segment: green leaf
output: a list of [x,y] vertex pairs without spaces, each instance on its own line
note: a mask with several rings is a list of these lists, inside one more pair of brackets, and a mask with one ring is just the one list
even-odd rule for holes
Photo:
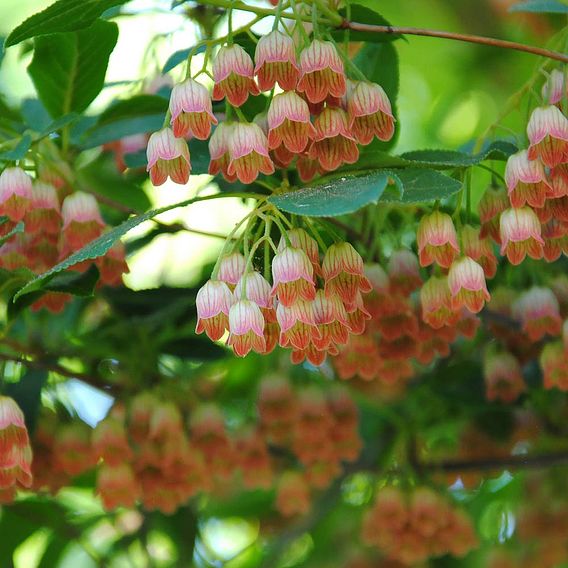
[[327,181],[320,181],[315,185],[279,195],[271,196],[268,200],[281,210],[291,213],[307,216],[317,216],[332,217],[352,213],[369,204],[378,202],[386,188],[389,181],[389,172],[379,170],[367,174],[356,176],[352,175],[334,178]]
[[54,34],[35,38],[34,58],[27,69],[41,100],[52,117],[57,118],[73,111],[80,112],[86,109],[102,89],[110,55],[114,48],[118,38],[118,26],[114,23],[98,20],[88,28],[74,32]]
[[72,124],[80,118],[80,115],[74,112],[67,114],[62,116],[52,122],[40,132],[40,136],[44,137],[52,133],[56,132],[69,125]]
[[47,380],[48,371],[39,369],[28,369],[18,383],[7,383],[4,390],[6,395],[14,398],[24,413],[27,426],[29,430],[33,432],[40,406],[41,396],[41,391]]
[[162,213],[200,201],[229,197],[237,197],[242,195],[227,193],[203,197],[197,197],[160,208],[150,210],[142,214],[130,218],[93,241],[44,273],[34,278],[19,290],[14,296],[12,301],[15,302],[22,296],[41,289],[56,275],[81,262],[88,260],[93,260],[106,254],[114,243],[136,226]]
[[15,147],[11,150],[0,153],[0,160],[5,161],[15,161],[23,159],[30,147],[32,142],[32,138],[29,133],[24,134]]
[[551,13],[568,14],[568,5],[557,0],[528,0],[514,5],[509,8],[509,12],[519,12],[542,13]]
[[11,32],[5,42],[5,47],[13,46],[26,39],[38,36],[60,32],[71,32],[89,27],[103,12],[112,7],[125,4],[128,0],[59,0],[44,10],[31,16]]
[[397,170],[392,176],[403,190],[402,197],[398,198],[391,196],[385,196],[384,200],[391,202],[414,203],[438,200],[447,198],[459,191],[462,186],[461,182],[434,170],[428,169],[410,169]]
[[[350,21],[360,23],[383,26],[388,26],[392,25],[376,10],[376,0],[359,0],[356,2],[351,2],[351,14]],[[359,41],[373,43],[391,42],[402,37],[401,35],[392,33],[379,33],[350,30],[349,35],[350,41]],[[346,30],[336,30],[331,34],[335,41],[342,42],[345,38]],[[346,12],[344,8],[338,12],[344,17],[346,17]]]

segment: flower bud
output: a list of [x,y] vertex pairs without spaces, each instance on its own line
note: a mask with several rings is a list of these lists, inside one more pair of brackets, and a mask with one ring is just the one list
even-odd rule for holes
[[185,138],[190,135],[201,140],[205,140],[210,136],[211,124],[215,124],[219,123],[213,113],[211,99],[208,91],[206,87],[191,78],[189,78],[181,83],[174,86],[171,95],[170,100],[171,124],[173,129],[173,133],[176,138]]
[[173,132],[170,128],[165,128],[153,133],[149,139],[147,149],[147,171],[149,172],[151,181],[154,186],[159,186],[165,183],[169,176],[173,182],[183,185],[187,183],[190,175],[191,167],[189,150],[186,141],[181,138],[176,138]]
[[230,176],[235,176],[240,181],[245,184],[251,184],[258,176],[260,172],[266,175],[274,174],[274,166],[268,154],[268,142],[266,137],[259,126],[253,123],[237,123],[232,128],[228,142],[229,157],[230,159],[227,172]]
[[552,168],[564,162],[568,161],[568,120],[556,106],[536,107],[529,120],[527,127],[527,133],[530,144],[528,151],[528,159],[533,160],[538,158],[547,166]]

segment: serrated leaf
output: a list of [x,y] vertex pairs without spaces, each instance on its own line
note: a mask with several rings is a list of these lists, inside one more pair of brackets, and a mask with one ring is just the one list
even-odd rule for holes
[[369,204],[378,202],[386,188],[389,181],[389,173],[381,170],[357,176],[348,175],[319,182],[315,185],[303,188],[283,194],[269,197],[269,201],[282,210],[290,213],[307,216],[317,216],[332,217],[352,213]]
[[89,27],[103,12],[112,7],[125,4],[128,0],[59,0],[42,11],[33,15],[18,26],[10,33],[5,43],[6,47],[15,45],[26,39],[38,36],[62,32],[70,32]]
[[568,5],[557,0],[528,0],[514,5],[509,8],[509,12],[519,12],[542,13],[549,13],[568,14]]
[[428,169],[414,169],[410,168],[406,169],[397,170],[393,176],[403,189],[402,197],[395,199],[391,196],[383,198],[385,201],[407,203],[414,203],[432,201],[444,199],[454,194],[460,190],[462,186],[461,182],[448,176],[434,170]]
[[96,259],[106,254],[114,244],[118,240],[132,229],[145,221],[149,220],[162,213],[181,207],[187,206],[195,202],[210,199],[217,199],[221,197],[233,197],[233,194],[228,193],[209,197],[199,197],[193,198],[177,203],[160,208],[150,210],[140,215],[134,216],[130,218],[85,246],[42,274],[37,276],[20,289],[14,296],[12,301],[15,302],[22,296],[41,289],[56,275],[83,261]]
[[118,25],[97,19],[89,28],[74,32],[53,34],[36,38],[33,58],[28,70],[40,99],[52,117],[57,118],[73,111],[80,112],[86,109],[102,89],[109,58],[118,38]]
[[206,45],[200,45],[197,49],[191,48],[176,51],[169,57],[164,66],[162,70],[163,75],[167,73],[185,61],[186,61],[190,53],[194,50],[193,55],[204,53],[206,49]]
[[26,133],[22,137],[14,148],[10,150],[0,153],[0,160],[5,161],[15,161],[23,159],[30,147],[32,142],[32,138],[30,134]]
[[[360,0],[357,2],[351,2],[351,12],[350,21],[374,25],[387,26],[391,25],[380,13],[376,11],[376,0]],[[401,38],[401,35],[392,33],[380,33],[349,30],[349,40],[354,42],[359,41],[373,43],[391,42]],[[333,31],[331,35],[338,42],[345,40],[346,31],[342,29]],[[342,9],[338,12],[344,17],[346,17],[346,10]]]

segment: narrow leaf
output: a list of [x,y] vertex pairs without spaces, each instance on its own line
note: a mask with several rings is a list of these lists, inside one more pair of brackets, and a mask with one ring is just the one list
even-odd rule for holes
[[22,137],[16,146],[11,150],[0,153],[0,160],[5,161],[15,161],[23,159],[30,147],[32,142],[32,138],[30,134],[26,133]]
[[189,48],[181,50],[175,52],[169,57],[164,66],[162,72],[163,74],[167,73],[185,61],[186,61],[189,55],[193,49],[193,54],[196,55],[205,52],[206,48],[206,45],[200,45],[197,49]]
[[31,16],[11,32],[5,42],[5,47],[13,46],[26,39],[38,36],[60,32],[70,32],[88,27],[104,12],[111,7],[125,4],[128,0],[58,0],[44,10]]

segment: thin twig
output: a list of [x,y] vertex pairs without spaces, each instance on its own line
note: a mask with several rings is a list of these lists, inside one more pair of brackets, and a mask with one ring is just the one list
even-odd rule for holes
[[340,27],[344,29],[348,29],[358,31],[391,35],[410,35],[432,37],[485,45],[500,48],[515,50],[545,57],[565,63],[568,63],[568,55],[555,51],[511,41],[482,36],[422,28],[391,26],[375,25],[355,22],[351,22],[344,20]]

